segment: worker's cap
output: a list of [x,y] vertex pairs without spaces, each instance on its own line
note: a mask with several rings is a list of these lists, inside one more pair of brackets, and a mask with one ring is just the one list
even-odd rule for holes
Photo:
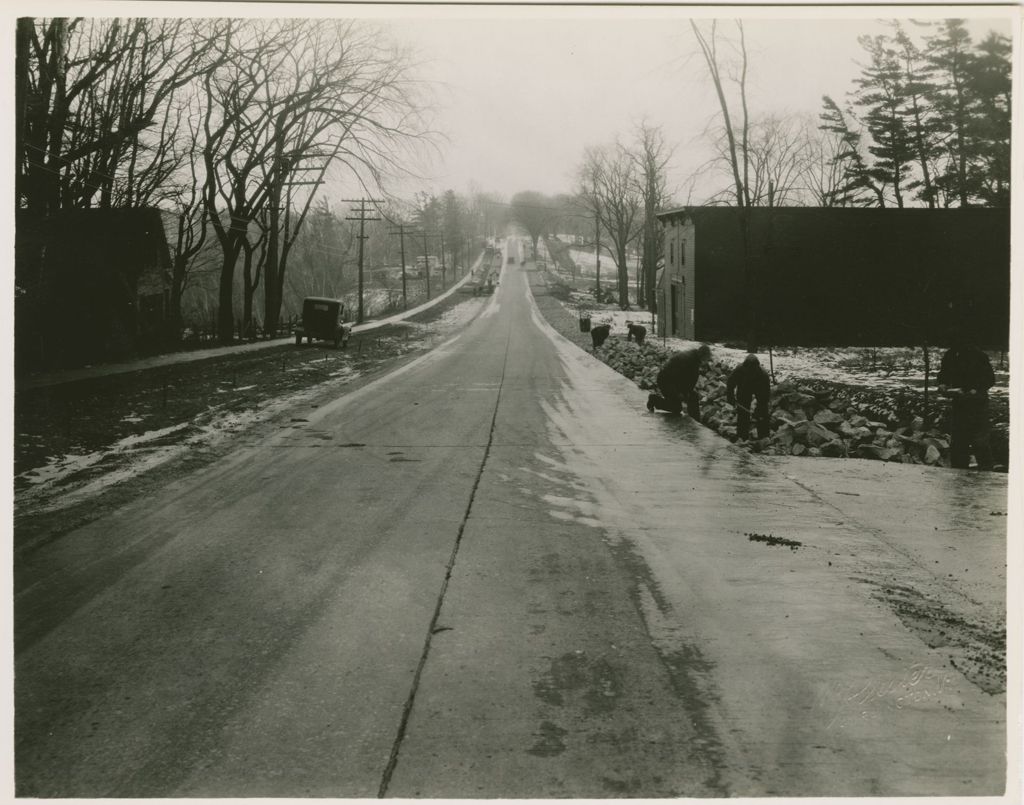
[[711,351],[710,347],[706,344],[701,344],[697,351],[699,356],[703,359],[710,359],[711,355]]
[[749,368],[760,367],[759,359],[756,355],[752,353],[748,353],[745,357],[743,361],[743,365]]

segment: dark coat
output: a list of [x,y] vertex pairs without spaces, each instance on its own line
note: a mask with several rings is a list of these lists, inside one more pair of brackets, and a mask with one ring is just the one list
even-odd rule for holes
[[666,362],[658,373],[657,380],[657,385],[662,394],[683,397],[693,392],[700,374],[702,364],[701,360],[700,347],[692,347],[674,353]]
[[760,365],[755,356],[749,356],[743,362],[732,371],[728,377],[726,386],[727,400],[730,404],[735,404],[738,398],[741,405],[748,408],[751,400],[756,399],[759,406],[767,407],[770,394],[770,380],[768,375]]
[[943,355],[937,381],[940,386],[978,392],[978,396],[985,395],[995,381],[993,370],[987,355],[979,349],[972,347],[955,347],[950,349]]
[[595,349],[601,346],[609,336],[611,327],[607,324],[593,326],[590,332],[591,332],[592,340],[592,345]]

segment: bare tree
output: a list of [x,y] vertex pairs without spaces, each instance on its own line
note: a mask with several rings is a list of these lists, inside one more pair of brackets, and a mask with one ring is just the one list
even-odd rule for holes
[[[21,23],[17,32],[25,57],[18,67],[27,73],[18,78],[25,94],[19,100],[23,130],[18,133],[21,146],[17,193],[20,206],[42,217],[63,208],[113,205],[117,191],[134,203],[139,201],[131,188],[137,182],[142,161],[149,165],[149,155],[156,154],[154,165],[164,165],[167,149],[153,149],[153,143],[167,144],[174,136],[173,124],[154,127],[176,91],[209,69],[207,27],[182,19],[57,19]],[[140,137],[150,130],[148,147],[140,147]],[[151,165],[161,179],[169,175]],[[154,184],[143,182],[141,186],[151,192]]]
[[673,152],[666,145],[662,129],[643,121],[637,127],[635,149],[631,155],[636,167],[636,177],[643,207],[642,228],[643,268],[639,295],[647,309],[653,310],[655,303],[655,281],[658,261],[662,251],[662,240],[656,214],[667,203],[666,174],[667,165]]
[[844,190],[846,183],[845,173],[841,156],[846,147],[839,135],[833,132],[820,131],[813,135],[808,130],[808,143],[806,165],[803,176],[805,190],[814,206],[827,207],[838,207],[847,206],[850,202]]
[[[348,20],[252,20],[237,24],[221,44],[227,56],[224,67],[205,83],[210,102],[206,122],[207,205],[225,256],[220,291],[219,337],[231,339],[233,271],[249,224],[264,207],[268,207],[268,250],[264,284],[265,327],[275,328],[280,314],[287,257],[309,210],[317,187],[333,164],[341,164],[366,187],[381,183],[384,172],[397,167],[403,146],[423,134],[407,61],[372,29]],[[283,230],[279,213],[284,210]]]
[[798,200],[807,166],[810,144],[807,132],[801,120],[794,116],[770,114],[751,122],[748,142],[750,169],[750,197],[752,206],[776,207],[794,203]]
[[719,51],[719,40],[716,21],[711,22],[708,30],[702,31],[694,20],[690,20],[692,31],[699,46],[718,98],[726,138],[728,163],[732,174],[734,198],[738,212],[746,303],[745,307],[748,350],[756,351],[758,338],[757,315],[757,279],[750,256],[750,218],[749,209],[752,203],[750,180],[751,164],[749,142],[750,121],[747,102],[746,85],[748,63],[743,23],[736,20],[737,41],[723,40],[738,60],[732,78],[739,95],[740,116],[738,124],[734,125],[732,109],[726,95],[724,71],[726,60]]
[[631,154],[620,143],[610,147],[588,149],[578,172],[579,189],[577,194],[583,206],[593,213],[598,224],[598,234],[603,229],[611,243],[617,270],[617,292],[621,309],[629,309],[629,285],[627,255],[628,246],[641,234],[643,200],[637,178],[636,164]]
[[170,244],[172,256],[172,274],[170,307],[168,315],[171,335],[176,337],[180,333],[182,325],[182,298],[188,284],[195,260],[203,253],[209,229],[207,212],[202,196],[202,182],[198,174],[198,152],[195,146],[198,138],[198,123],[193,117],[186,117],[184,122],[187,132],[178,146],[181,155],[180,164],[182,169],[187,168],[187,174],[183,175],[173,188],[170,199],[171,209],[175,212],[177,224],[174,241]]
[[511,202],[511,214],[514,220],[522,226],[531,238],[534,259],[537,253],[537,243],[540,237],[549,230],[555,211],[549,200],[541,194],[533,191],[525,191],[513,195]]

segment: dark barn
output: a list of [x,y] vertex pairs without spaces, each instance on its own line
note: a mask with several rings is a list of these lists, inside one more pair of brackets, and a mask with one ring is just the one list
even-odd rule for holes
[[[755,291],[758,338],[763,344],[856,345],[948,343],[952,328],[965,326],[981,344],[994,348],[1007,347],[1009,334],[1010,218],[1007,208],[925,209],[831,208],[751,208],[751,265],[756,277]],[[663,333],[711,341],[745,338],[743,263],[738,209],[723,207],[697,207],[670,211],[658,215],[665,226],[667,269],[661,283],[659,309],[667,312]],[[693,300],[672,319],[672,298]]]
[[150,208],[131,209],[92,209],[67,211],[39,223],[19,217],[16,232],[16,359],[19,372],[33,369],[77,366],[93,362],[118,360],[156,349],[165,335],[171,284],[171,261],[161,211]]

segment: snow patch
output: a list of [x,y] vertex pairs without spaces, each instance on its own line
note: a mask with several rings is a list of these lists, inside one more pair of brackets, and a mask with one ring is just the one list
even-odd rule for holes
[[[165,428],[127,437],[101,450],[86,454],[71,454],[54,458],[47,464],[23,473],[16,478],[31,485],[15,492],[15,508],[30,506],[39,513],[57,511],[93,497],[106,489],[137,477],[150,470],[193,451],[214,447],[236,434],[292,408],[314,397],[320,387],[314,387],[263,404],[259,408],[233,412],[224,412],[213,406],[192,422],[181,423]],[[149,443],[190,429],[194,432],[178,444],[147,447]],[[77,477],[104,461],[121,463],[100,475]],[[335,373],[349,380],[357,378],[361,373],[351,368]]]

